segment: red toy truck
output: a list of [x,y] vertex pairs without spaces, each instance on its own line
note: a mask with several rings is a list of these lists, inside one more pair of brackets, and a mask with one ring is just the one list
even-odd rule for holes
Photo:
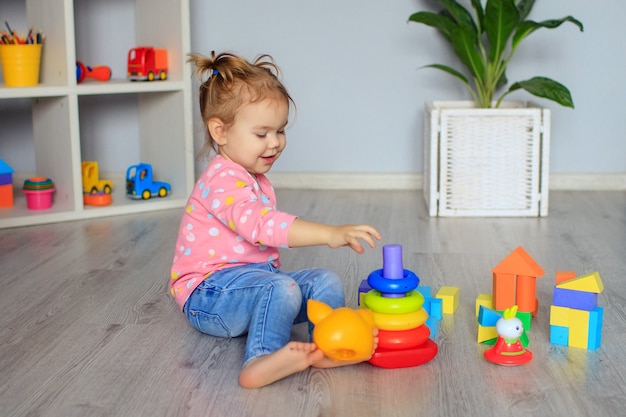
[[166,80],[168,71],[168,61],[167,50],[163,49],[158,49],[151,47],[137,47],[130,50],[128,54],[128,79],[132,81],[143,80],[152,81],[156,79]]

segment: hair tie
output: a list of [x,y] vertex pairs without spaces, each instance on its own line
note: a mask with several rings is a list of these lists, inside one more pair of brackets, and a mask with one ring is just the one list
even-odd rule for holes
[[213,69],[211,75],[211,76],[216,75],[220,74],[219,73],[219,71],[215,69]]

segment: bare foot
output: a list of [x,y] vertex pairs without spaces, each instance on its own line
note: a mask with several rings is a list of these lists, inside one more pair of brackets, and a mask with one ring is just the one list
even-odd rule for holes
[[280,349],[270,354],[251,360],[242,370],[239,376],[239,382],[242,387],[247,388],[259,388],[270,384],[285,377],[308,368],[323,358],[323,353],[312,343],[297,342],[292,341]]

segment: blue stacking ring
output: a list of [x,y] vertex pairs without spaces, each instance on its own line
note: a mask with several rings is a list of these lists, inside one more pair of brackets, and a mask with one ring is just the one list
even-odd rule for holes
[[384,294],[386,293],[391,294],[399,294],[406,293],[416,288],[419,284],[419,277],[413,272],[404,268],[404,277],[397,279],[387,278],[383,277],[383,270],[379,269],[370,273],[368,277],[368,285]]

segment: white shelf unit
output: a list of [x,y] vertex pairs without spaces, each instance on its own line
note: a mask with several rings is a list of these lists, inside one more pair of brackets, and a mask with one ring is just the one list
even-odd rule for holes
[[[45,32],[39,86],[24,88],[7,88],[0,82],[0,106],[10,109],[15,102],[19,117],[0,119],[0,155],[14,170],[14,207],[0,209],[0,228],[22,226],[182,207],[194,186],[194,172],[191,81],[190,68],[185,62],[190,45],[188,0],[122,0],[118,2],[99,2],[95,0],[25,0],[21,4],[25,24]],[[134,35],[134,39],[126,39],[132,46],[151,46],[168,49],[168,79],[164,81],[142,82],[127,81],[125,71],[114,72],[111,81],[102,82],[88,79],[78,85],[76,79],[77,51],[86,51],[96,47],[104,34],[96,32],[91,36],[77,36],[76,10],[80,8],[82,13],[92,13],[88,20],[97,20],[100,14],[96,12],[104,3],[109,9],[121,6],[135,12],[134,28],[116,27],[116,22],[102,22],[110,25],[112,31],[125,31]],[[138,162],[152,163],[155,180],[170,182],[173,192],[165,198],[155,198],[145,201],[132,200],[125,195],[125,168]],[[81,160],[99,160],[98,150],[105,149],[110,161],[100,161],[100,177],[114,181],[113,203],[107,206],[83,205],[81,170]],[[52,178],[56,187],[53,207],[47,210],[29,210],[21,190],[24,179],[32,175]],[[34,158],[34,170],[22,171],[3,155],[5,148],[22,138],[8,138],[5,131],[16,131],[32,137],[29,148]],[[110,143],[93,125],[115,126],[120,107],[128,109],[135,127],[131,129],[132,143],[121,144],[112,137]],[[120,44],[118,65],[125,64],[128,45]],[[15,0],[0,0],[0,10],[10,2]],[[31,117],[26,117],[19,112],[29,112]],[[28,126],[9,126],[15,123]]]

